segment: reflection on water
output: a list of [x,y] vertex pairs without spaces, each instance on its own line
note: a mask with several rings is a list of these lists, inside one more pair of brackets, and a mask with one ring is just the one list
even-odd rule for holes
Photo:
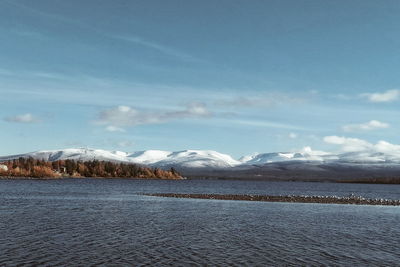
[[348,195],[352,193],[366,197],[376,197],[400,199],[400,187],[395,185],[371,185],[304,183],[287,183],[223,181],[92,180],[71,180],[58,181],[0,180],[0,265],[67,265],[71,266],[148,264],[153,265],[188,265],[193,263],[219,265],[285,265],[320,264],[361,265],[371,264],[380,265],[396,265],[400,256],[398,245],[400,241],[400,231],[397,226],[400,220],[400,207],[275,203],[184,199],[172,199],[142,196],[136,194],[162,192],[195,193],[268,194]]

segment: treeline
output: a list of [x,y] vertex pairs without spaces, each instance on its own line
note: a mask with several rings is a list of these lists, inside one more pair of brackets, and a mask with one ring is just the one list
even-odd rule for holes
[[359,179],[341,180],[338,182],[342,183],[354,183],[373,184],[400,184],[400,177],[384,177],[380,178],[369,178]]
[[171,179],[180,179],[181,175],[173,168],[169,170],[164,170],[157,168],[151,168],[142,166],[135,164],[110,162],[106,161],[99,161],[95,160],[91,161],[79,161],[69,160],[49,161],[39,160],[32,158],[22,158],[21,158],[0,163],[3,165],[7,166],[8,171],[0,168],[0,176],[17,177],[51,178],[64,177],[100,177],[109,178],[113,177],[118,178],[148,178]]

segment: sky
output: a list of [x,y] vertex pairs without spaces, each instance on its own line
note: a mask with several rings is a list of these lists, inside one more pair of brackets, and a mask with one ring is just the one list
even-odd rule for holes
[[0,141],[0,156],[39,150],[84,147],[128,151],[155,149],[175,151],[190,149],[207,149],[229,154],[236,158],[257,152],[300,151],[305,147],[332,152],[377,148],[382,143],[386,149],[400,149],[400,115],[400,36],[400,1],[338,0],[334,1],[320,0],[221,0],[217,1],[169,0],[112,0],[68,0],[0,0]]

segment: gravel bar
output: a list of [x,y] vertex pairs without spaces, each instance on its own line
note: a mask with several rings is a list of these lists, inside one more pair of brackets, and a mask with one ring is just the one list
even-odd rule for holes
[[152,194],[143,194],[149,196],[161,197],[180,198],[204,199],[225,200],[257,201],[268,202],[281,202],[304,203],[338,204],[370,205],[400,206],[400,200],[384,199],[371,199],[365,198],[358,196],[351,195],[347,197],[331,196],[312,196],[302,195],[298,196],[294,195],[277,196],[265,195],[252,195],[212,194],[189,194],[167,193],[156,193]]

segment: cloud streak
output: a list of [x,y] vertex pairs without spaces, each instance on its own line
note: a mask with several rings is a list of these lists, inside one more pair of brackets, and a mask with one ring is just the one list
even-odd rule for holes
[[[169,56],[172,56],[181,60],[191,62],[205,62],[205,61],[183,52],[165,45],[150,41],[138,36],[111,35],[103,32],[97,28],[89,26],[84,23],[77,20],[66,17],[59,14],[55,14],[46,12],[26,4],[19,3],[15,1],[11,1],[5,0],[5,3],[16,7],[21,8],[32,13],[49,18],[53,20],[77,27],[93,34],[99,35],[105,38],[123,41],[145,47]],[[27,36],[34,37],[43,36],[40,32],[23,32],[17,31],[16,34],[21,34]]]
[[161,44],[146,40],[140,37],[136,36],[113,36],[112,38],[130,43],[148,48],[159,52],[166,55],[175,57],[185,61],[198,62],[204,62],[204,61],[193,56],[180,51],[175,49]]
[[245,120],[237,119],[235,120],[229,120],[228,122],[230,123],[242,125],[257,127],[274,128],[280,129],[297,130],[306,130],[305,128],[298,126],[276,122],[264,120]]
[[387,123],[382,122],[375,120],[371,120],[371,121],[364,123],[358,124],[354,124],[344,125],[342,128],[343,131],[348,132],[366,131],[370,131],[374,130],[381,129],[389,128],[391,126]]
[[384,92],[368,93],[361,94],[361,97],[368,98],[366,99],[370,102],[379,103],[388,102],[392,102],[398,100],[400,97],[400,90],[394,89],[390,90],[388,90]]
[[26,114],[17,115],[4,118],[4,120],[8,122],[19,123],[36,123],[41,121],[30,113],[26,113]]
[[105,130],[109,132],[125,132],[125,129],[118,127],[110,125],[106,127]]
[[124,131],[123,127],[131,127],[140,125],[165,123],[172,120],[187,118],[200,118],[211,117],[213,114],[207,109],[205,104],[196,102],[188,105],[185,109],[174,111],[143,111],[127,106],[119,106],[104,110],[99,113],[96,123],[102,125],[107,125],[105,130],[112,132],[119,132]]
[[214,102],[218,106],[251,107],[272,107],[279,106],[285,104],[302,104],[307,101],[303,98],[299,97],[295,97],[282,94],[273,94],[264,96],[244,97],[244,96],[228,99],[222,99]]

